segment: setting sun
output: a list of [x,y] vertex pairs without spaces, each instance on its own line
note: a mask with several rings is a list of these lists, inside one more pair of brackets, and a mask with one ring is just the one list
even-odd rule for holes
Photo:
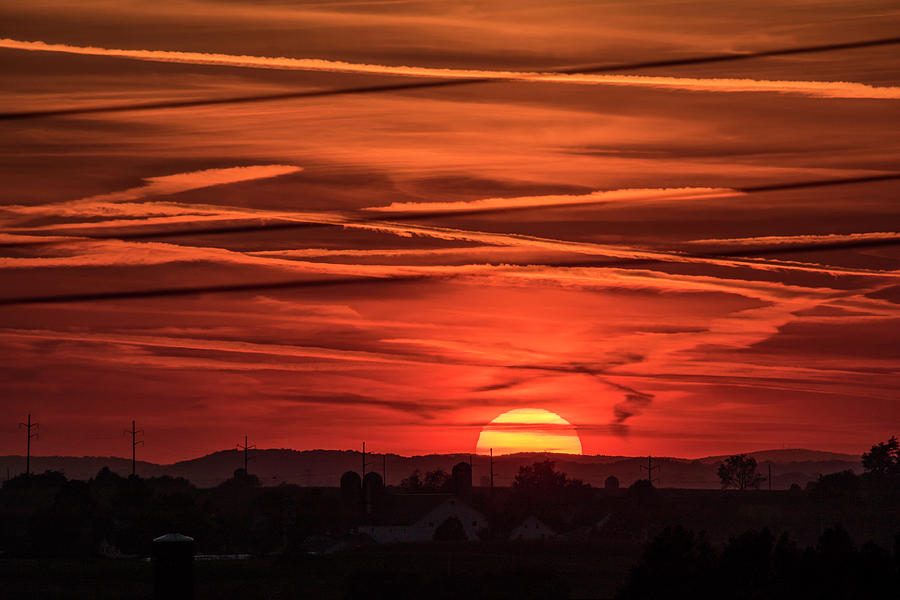
[[483,428],[479,436],[476,450],[477,454],[488,454],[492,449],[494,454],[510,454],[520,452],[548,452],[574,454],[582,454],[581,441],[573,425],[557,414],[543,409],[528,408],[511,410],[500,415]]

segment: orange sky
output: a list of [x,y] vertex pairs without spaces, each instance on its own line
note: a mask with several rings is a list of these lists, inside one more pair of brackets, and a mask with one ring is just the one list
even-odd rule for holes
[[[21,453],[24,438],[15,425],[30,411],[42,426],[36,454],[127,454],[121,431],[134,419],[146,430],[146,460],[171,461],[233,446],[245,433],[260,447],[356,448],[411,454],[474,450],[481,428],[503,412],[524,407],[551,410],[576,427],[585,453],[702,456],[783,446],[857,452],[896,432],[900,319],[900,250],[890,246],[724,258],[689,257],[675,253],[888,238],[899,234],[898,181],[762,192],[740,191],[760,185],[888,174],[900,165],[900,53],[890,47],[599,75],[546,76],[548,70],[895,36],[900,13],[890,2],[475,2],[153,2],[0,1],[0,111],[287,92],[460,76],[508,79],[497,83],[393,93],[0,122],[0,291],[7,297],[337,277],[366,279],[365,283],[269,291],[0,307],[0,387],[6,422],[0,423],[0,454]],[[140,229],[270,223],[317,223],[311,228],[123,240],[114,236]],[[20,244],[50,234],[60,244]]]

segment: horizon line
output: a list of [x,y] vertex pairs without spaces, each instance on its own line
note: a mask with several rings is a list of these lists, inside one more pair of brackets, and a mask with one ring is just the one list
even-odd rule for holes
[[[776,452],[793,452],[800,451],[849,456],[861,456],[865,449],[857,453],[798,447],[794,448],[771,448],[720,454],[711,454],[693,457],[669,455],[649,455],[653,458],[692,461],[743,454],[748,455]],[[547,451],[525,451],[503,454],[495,454],[494,458],[534,455],[568,457],[637,459],[646,458],[648,454],[629,455],[609,454],[576,454]],[[437,452],[407,455],[393,452],[367,452],[371,456],[391,456],[408,459],[447,456],[464,456],[486,458],[490,455],[464,451],[446,452]],[[256,448],[253,452],[271,452],[275,451],[301,453],[326,452],[354,453],[361,455],[363,451],[356,449],[335,449],[315,448],[314,449],[283,448]],[[137,459],[138,463],[160,466],[172,466],[176,464],[198,460],[218,454],[231,452],[238,453],[242,451],[232,448],[225,448],[190,458],[180,459],[169,463]],[[69,459],[113,459],[131,462],[131,457],[108,455],[65,455],[61,454],[41,455],[32,454],[31,459],[64,458]],[[26,455],[18,454],[0,455],[0,459],[17,458],[25,459]]]

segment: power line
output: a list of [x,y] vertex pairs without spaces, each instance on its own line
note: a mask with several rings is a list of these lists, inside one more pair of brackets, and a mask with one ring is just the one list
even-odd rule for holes
[[[147,110],[174,109],[204,106],[252,103],[285,100],[379,93],[512,81],[508,78],[490,77],[474,77],[448,80],[362,86],[337,89],[252,95],[177,101],[162,101],[126,104],[0,113],[0,121],[4,121]],[[825,52],[832,52],[900,44],[900,37],[893,37],[832,44],[792,47],[751,52],[718,54],[677,59],[661,60],[609,65],[589,65],[581,67],[542,71],[547,74],[594,74],[658,68],[730,62],[753,59]]]

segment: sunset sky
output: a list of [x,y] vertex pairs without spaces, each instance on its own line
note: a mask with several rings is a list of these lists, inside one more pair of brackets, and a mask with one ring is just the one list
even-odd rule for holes
[[[858,41],[898,35],[900,15],[896,2],[409,1],[89,0],[0,0],[0,112],[283,93],[457,78],[492,78],[496,82],[408,91],[0,121],[0,299],[340,278],[329,286],[0,306],[0,454],[23,454],[25,436],[16,426],[30,411],[41,426],[36,455],[127,455],[131,419],[147,432],[140,458],[169,462],[232,447],[246,435],[261,448],[359,448],[406,454],[474,450],[482,427],[510,409],[546,409],[576,427],[584,454],[703,456],[786,446],[856,453],[900,430],[900,247],[893,245],[814,249],[816,245],[900,238],[900,179],[776,190],[754,188],[900,173],[900,45],[709,64],[578,75],[578,67]],[[131,234],[224,226],[252,230],[137,238]],[[764,248],[787,251],[741,256],[740,249]]]

